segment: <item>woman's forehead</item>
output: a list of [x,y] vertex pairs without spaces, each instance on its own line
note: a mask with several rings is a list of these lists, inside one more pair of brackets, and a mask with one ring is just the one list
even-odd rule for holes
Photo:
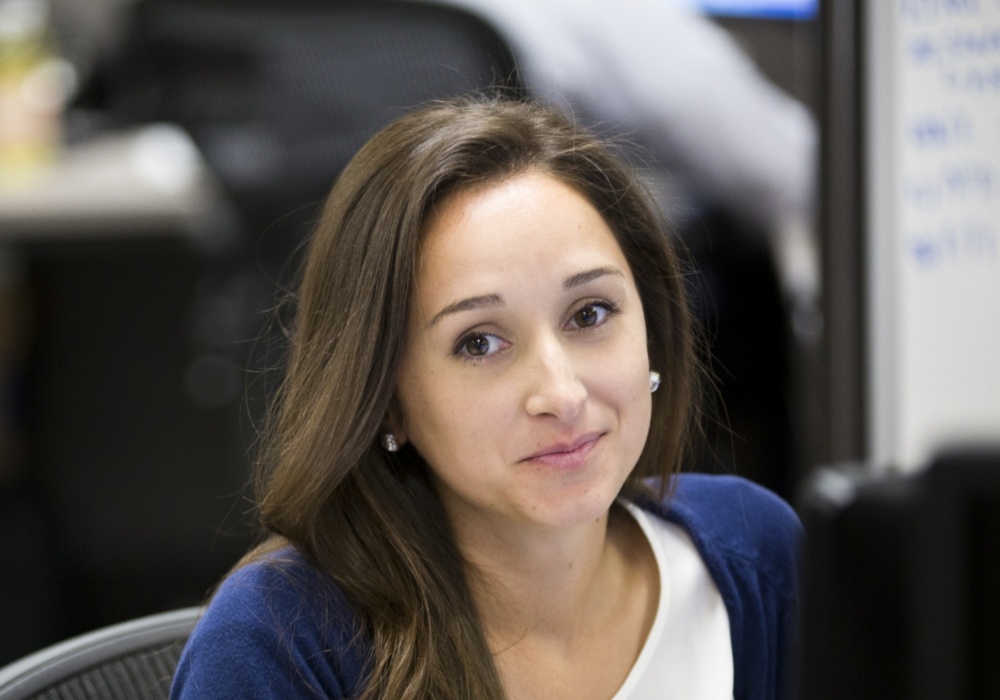
[[540,172],[530,172],[487,186],[457,192],[443,200],[428,220],[422,244],[417,279],[418,295],[425,298],[472,292],[490,293],[493,288],[520,282],[528,284],[540,277],[549,277],[559,284],[563,278],[592,268],[617,267],[630,278],[627,263],[615,237],[599,212],[574,189],[556,178]]

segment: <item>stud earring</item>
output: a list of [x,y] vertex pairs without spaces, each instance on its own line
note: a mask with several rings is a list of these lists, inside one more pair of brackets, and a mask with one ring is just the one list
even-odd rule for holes
[[651,393],[655,393],[660,386],[661,382],[660,374],[655,371],[651,371],[649,376],[650,390]]
[[399,446],[393,433],[384,433],[382,437],[382,443],[384,448],[387,452],[394,453],[399,450]]

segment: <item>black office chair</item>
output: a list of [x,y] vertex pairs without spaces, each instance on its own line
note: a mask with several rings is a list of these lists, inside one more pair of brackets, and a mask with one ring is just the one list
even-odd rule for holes
[[132,620],[82,635],[39,651],[0,669],[0,700],[156,700],[168,698],[171,679],[185,642],[201,613],[201,608],[193,607]]

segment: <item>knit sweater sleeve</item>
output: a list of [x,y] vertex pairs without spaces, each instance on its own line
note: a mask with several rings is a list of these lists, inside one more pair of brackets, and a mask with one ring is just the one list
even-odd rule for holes
[[363,676],[365,643],[355,616],[332,582],[293,553],[283,557],[266,559],[239,569],[222,584],[188,641],[175,674],[170,696],[173,700],[238,698],[287,700],[355,697]]

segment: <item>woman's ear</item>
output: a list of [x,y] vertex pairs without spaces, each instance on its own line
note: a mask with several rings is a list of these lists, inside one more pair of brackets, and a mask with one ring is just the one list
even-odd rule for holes
[[407,441],[405,423],[400,406],[395,396],[391,400],[385,419],[383,420],[382,429],[383,433],[388,433],[392,434],[398,446],[404,445]]

